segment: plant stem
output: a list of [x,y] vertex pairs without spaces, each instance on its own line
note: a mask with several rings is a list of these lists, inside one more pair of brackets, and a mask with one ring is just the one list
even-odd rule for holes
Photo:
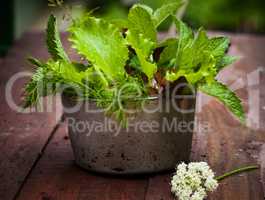
[[250,171],[260,168],[257,166],[246,166],[248,167],[244,167],[231,171],[224,174],[215,178],[217,181],[221,181],[226,178],[230,176],[234,176],[233,175],[248,171]]

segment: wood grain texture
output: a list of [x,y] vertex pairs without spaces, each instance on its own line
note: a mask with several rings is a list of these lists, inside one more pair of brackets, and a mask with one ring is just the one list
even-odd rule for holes
[[171,173],[169,174],[160,175],[156,175],[154,176],[149,178],[149,182],[145,200],[173,200],[175,199],[173,195],[170,190],[170,182],[172,174]]
[[[0,84],[0,89],[1,93],[0,98],[0,181],[0,200],[9,200],[13,199],[25,179],[36,161],[40,156],[44,148],[62,113],[60,101],[53,98],[53,106],[50,108],[52,112],[48,112],[46,108],[44,112],[21,113],[11,109],[7,103],[6,95],[5,94],[9,79],[15,74],[30,69],[27,65],[25,60],[27,55],[32,54],[42,58],[48,57],[41,42],[39,40],[40,34],[26,34],[21,40],[17,42],[6,57],[1,61]],[[21,98],[23,91],[23,86],[27,79],[24,77],[15,82],[11,92],[15,102],[19,104],[21,102]]]
[[17,200],[36,200],[41,199],[66,200],[66,199],[90,200],[144,200],[145,193],[147,182],[148,181],[145,177],[139,178],[130,178],[126,179],[100,176],[91,174],[81,169],[74,164],[74,159],[69,140],[67,136],[67,130],[64,124],[58,131],[49,145],[48,145],[46,150],[38,164],[28,179]]

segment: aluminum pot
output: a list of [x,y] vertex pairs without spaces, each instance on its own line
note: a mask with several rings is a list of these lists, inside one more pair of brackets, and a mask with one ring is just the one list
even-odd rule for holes
[[146,99],[144,107],[139,110],[129,118],[127,127],[123,127],[115,120],[105,115],[105,113],[99,110],[95,101],[87,101],[78,106],[75,111],[68,109],[77,103],[75,101],[63,95],[62,101],[64,106],[66,118],[68,122],[68,129],[76,164],[90,171],[112,174],[133,174],[152,173],[174,169],[177,163],[189,160],[191,149],[194,120],[195,98],[176,99],[160,97],[150,98]]

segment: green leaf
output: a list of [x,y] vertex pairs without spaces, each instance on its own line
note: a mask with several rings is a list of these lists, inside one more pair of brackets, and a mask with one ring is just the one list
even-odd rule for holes
[[57,21],[55,16],[53,15],[52,14],[49,18],[46,32],[47,36],[46,41],[48,49],[49,52],[54,60],[64,60],[69,61],[69,59],[66,53],[65,52],[61,42],[59,32],[57,26]]
[[75,66],[71,63],[62,61],[57,61],[59,62],[48,62],[47,64],[50,69],[54,72],[54,74],[60,75],[61,78],[65,81],[69,83],[82,84],[82,81],[84,77],[84,72],[78,72]]
[[238,58],[239,57],[229,56],[224,56],[217,64],[217,68],[218,72],[224,68],[224,67],[229,65],[235,62]]
[[179,51],[192,42],[194,38],[194,35],[192,29],[188,27],[185,23],[175,17],[173,17],[177,30],[178,33],[179,43],[178,45]]
[[128,51],[125,40],[122,35],[117,28],[113,25],[108,23],[103,20],[87,16],[87,17],[78,20],[73,23],[69,30],[71,34],[70,39],[73,43],[73,47],[82,55],[86,57],[93,65],[97,71],[99,73],[103,72],[102,78],[104,79],[104,75],[112,80],[120,76],[125,74],[124,66],[128,58]]
[[141,64],[139,58],[138,59],[137,55],[133,56],[130,60],[129,65],[130,66],[133,68],[141,71]]
[[42,67],[43,65],[44,64],[39,61],[39,60],[32,57],[29,57],[28,60],[32,65],[38,67]]
[[165,4],[161,7],[156,10],[153,16],[153,19],[155,27],[157,27],[167,18],[171,15],[172,15],[176,14],[177,10],[183,5],[183,3],[179,1],[177,1],[177,2]]
[[199,50],[203,50],[207,49],[209,44],[209,40],[206,32],[204,29],[204,27],[203,29],[202,27],[198,30],[197,35],[195,39],[193,44],[192,45],[193,48]]
[[[184,23],[180,20],[175,17],[175,21],[178,32],[177,53],[175,48],[168,43],[161,55],[159,64],[163,63],[160,61],[170,61],[170,71],[166,72],[166,79],[170,81],[174,81],[181,77],[185,77],[187,81],[191,84],[195,85],[199,82],[205,82],[209,83],[214,81],[217,74],[224,66],[232,62],[234,60],[230,57],[226,57],[225,54],[229,46],[229,42],[228,38],[224,37],[220,37],[208,38],[206,31],[202,28],[199,29],[195,38],[192,30]],[[170,59],[175,53],[176,55],[175,59]],[[170,57],[166,57],[167,54]],[[174,66],[172,68],[172,62]]]
[[128,16],[128,28],[133,35],[134,37],[138,37],[139,34],[142,34],[144,38],[148,38],[149,39],[153,42],[156,42],[157,40],[157,33],[154,24],[152,20],[152,9],[146,6],[139,4],[135,4],[130,10]]
[[58,92],[61,92],[60,88],[63,86],[75,87],[77,86],[81,88],[84,87],[82,92],[86,92],[86,88],[83,83],[83,79],[87,76],[87,72],[78,72],[75,66],[69,62],[62,60],[55,61],[50,59],[47,63],[41,63],[43,62],[33,58],[28,59],[33,65],[37,67],[35,72],[32,77],[29,83],[27,84],[25,89],[26,97],[24,101],[25,102],[24,106],[25,108],[31,106],[36,105],[41,97],[47,96],[51,94],[53,95]]
[[111,22],[109,23],[113,24],[118,28],[122,30],[123,29],[127,29],[128,27],[128,23],[127,19],[114,19],[109,21]]
[[145,38],[144,38],[142,34],[139,34],[138,37],[134,37],[134,35],[129,31],[127,31],[127,36],[126,38],[129,45],[134,49],[139,60],[141,65],[141,70],[147,75],[149,82],[151,81],[154,75],[157,70],[157,68],[156,64],[151,62],[150,58],[152,54],[152,52],[155,47],[155,43]]
[[161,47],[165,47],[173,43],[177,40],[179,39],[176,38],[168,38],[160,42],[157,46],[159,49]]
[[140,7],[146,10],[150,15],[151,17],[153,14],[153,9],[147,5],[145,4],[136,4],[132,7]]
[[[208,46],[208,40],[209,40],[203,28],[199,29],[197,36],[195,39],[189,41],[183,48],[178,51],[177,59],[178,63],[177,63],[180,69],[186,68],[190,69],[191,68],[197,67],[198,65],[202,65],[206,60],[204,59],[209,59],[206,57],[211,57],[208,50],[206,51],[205,51]],[[180,44],[179,44],[180,46],[182,45]]]
[[212,82],[214,79],[216,75],[215,64],[215,60],[211,57],[206,57],[197,70],[186,68],[177,70],[177,72],[167,72],[165,78],[168,80],[173,82],[174,81],[181,77],[185,77],[188,82],[189,83],[195,86],[196,86],[197,82],[205,80],[203,81],[208,82]]
[[212,55],[216,58],[220,58],[224,56],[229,46],[229,39],[226,37],[213,37],[215,38],[211,38],[209,42],[207,50],[211,52]]
[[235,93],[231,91],[228,87],[219,82],[215,81],[211,83],[199,85],[199,90],[211,96],[215,97],[221,101],[235,116],[239,118],[239,119],[243,124],[245,121],[245,116],[243,108],[241,104],[241,100],[237,97]]
[[193,62],[188,63],[188,64],[184,62],[184,65],[190,65],[193,67],[197,65],[205,59],[204,57],[213,57],[216,61],[217,62],[224,56],[226,51],[227,51],[229,45],[229,41],[228,38],[224,37],[217,37],[209,39],[206,32],[202,27],[198,31],[197,37],[182,50],[182,59],[187,61],[189,60]]
[[160,55],[158,64],[159,66],[160,68],[160,66],[169,64],[173,59],[176,59],[178,48],[178,40],[176,39],[170,39],[172,40],[168,40],[165,44],[166,44],[166,47],[165,47]]
[[27,84],[25,88],[25,96],[24,103],[23,107],[26,108],[38,104],[40,98],[54,92],[54,88],[53,87],[49,87],[49,90],[46,89],[48,88],[47,85],[49,84],[48,79],[48,77],[51,77],[51,74],[48,75],[47,65],[38,60],[33,58],[29,58],[28,60],[36,67],[37,67],[35,72],[31,78],[31,79]]

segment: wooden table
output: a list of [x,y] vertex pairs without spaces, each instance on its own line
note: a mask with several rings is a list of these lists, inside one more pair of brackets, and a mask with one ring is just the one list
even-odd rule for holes
[[[7,200],[15,199],[24,200],[78,200],[169,200],[174,199],[170,193],[169,182],[171,174],[157,174],[157,175],[126,178],[108,177],[89,173],[79,168],[74,164],[73,155],[68,137],[65,123],[59,123],[62,114],[60,101],[54,100],[58,102],[56,116],[53,112],[21,114],[10,109],[6,102],[4,93],[7,82],[12,75],[18,72],[30,69],[25,61],[26,55],[33,55],[47,60],[48,55],[43,44],[43,35],[39,33],[27,33],[21,40],[17,41],[6,57],[0,60],[0,87],[1,91],[0,104],[0,200]],[[242,58],[230,68],[224,69],[218,78],[224,82],[229,84],[243,100],[245,108],[248,113],[248,127],[239,124],[222,105],[213,99],[199,93],[196,119],[197,125],[194,136],[191,160],[196,161],[207,161],[218,175],[232,169],[250,164],[260,164],[260,170],[247,173],[229,178],[222,182],[218,190],[209,196],[208,200],[264,200],[265,189],[265,74],[263,70],[265,65],[265,36],[260,36],[231,34],[232,44],[229,54],[238,55]],[[13,90],[15,100],[19,102],[25,80],[21,79]],[[208,132],[201,127],[208,127]]]

